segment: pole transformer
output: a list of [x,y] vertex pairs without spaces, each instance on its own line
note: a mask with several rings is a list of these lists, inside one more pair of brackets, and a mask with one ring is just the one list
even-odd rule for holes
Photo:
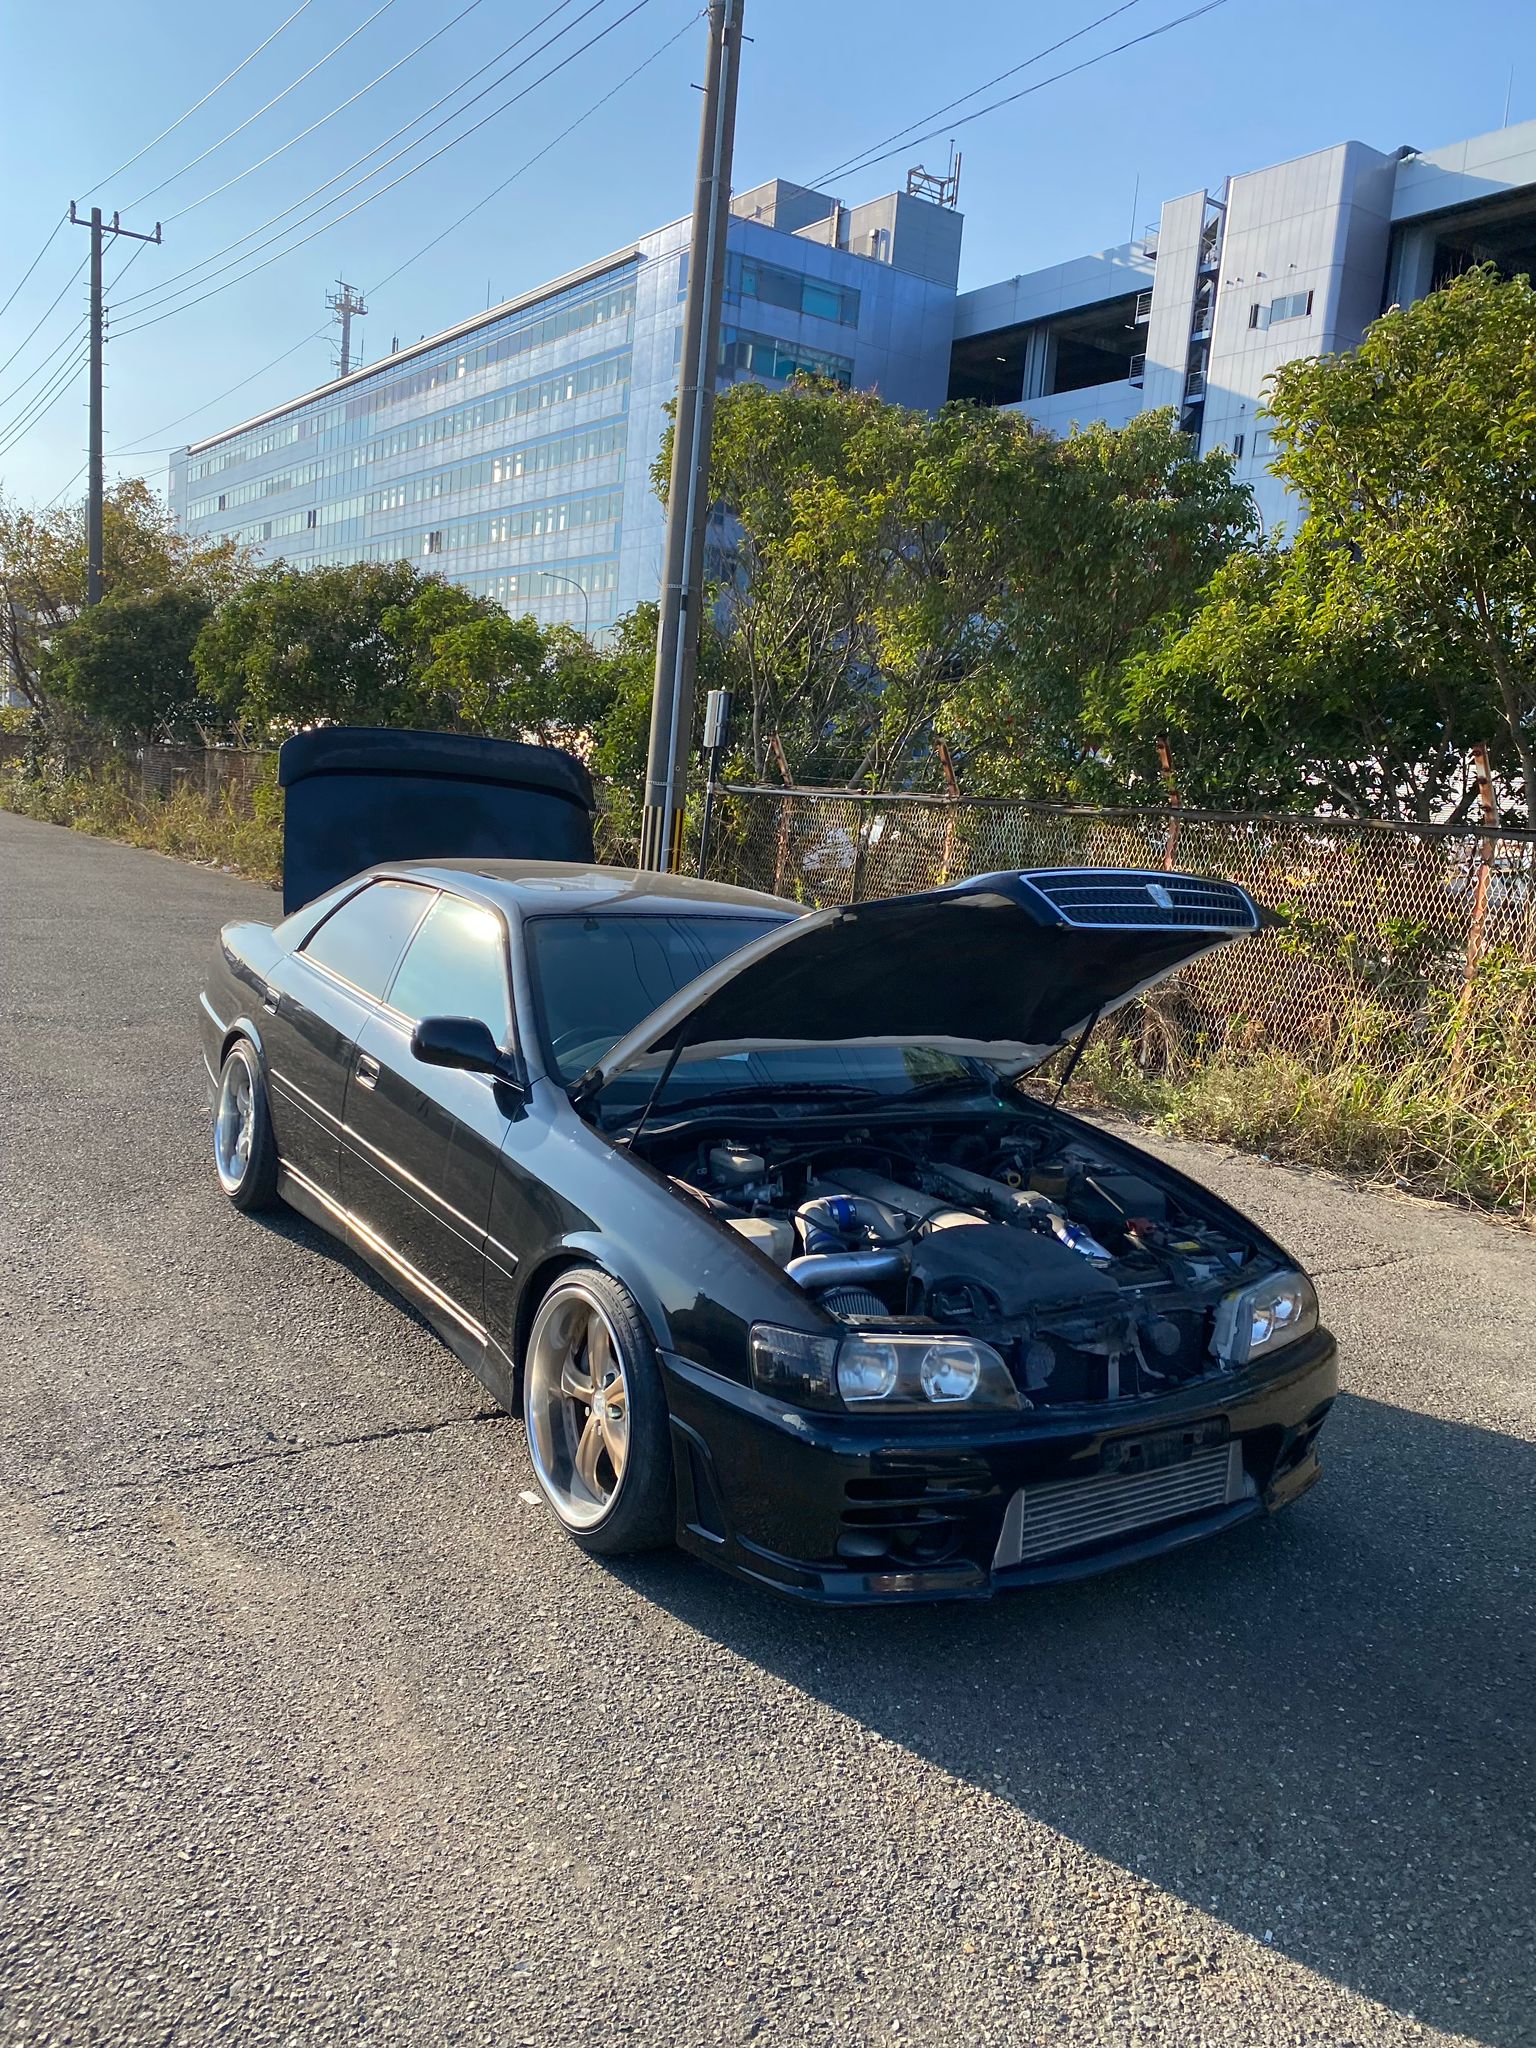
[[69,222],[89,228],[91,234],[89,308],[90,347],[89,370],[87,606],[97,606],[103,595],[104,539],[103,414],[103,372],[105,316],[102,273],[104,239],[121,237],[159,244],[162,239],[161,223],[157,222],[153,234],[141,234],[122,227],[117,212],[105,223],[100,206],[92,208],[88,219],[78,213],[74,200],[70,201]]
[[711,0],[708,10],[709,57],[703,92],[699,157],[691,232],[681,360],[669,485],[664,560],[639,865],[674,872],[681,860],[683,813],[703,605],[704,538],[708,515],[713,408],[718,365],[736,103],[741,53],[744,0]]

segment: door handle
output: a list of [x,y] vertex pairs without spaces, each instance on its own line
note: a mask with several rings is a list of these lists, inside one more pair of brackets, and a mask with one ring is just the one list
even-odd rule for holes
[[270,988],[264,990],[262,997],[262,1007],[268,1014],[275,1014],[279,1011],[280,1003],[280,996],[278,992]]
[[365,1054],[358,1057],[355,1072],[355,1077],[359,1086],[371,1090],[376,1086],[380,1072],[378,1059]]

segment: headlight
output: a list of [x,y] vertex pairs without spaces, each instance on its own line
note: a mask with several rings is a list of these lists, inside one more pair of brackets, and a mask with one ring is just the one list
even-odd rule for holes
[[1297,1270],[1284,1270],[1224,1297],[1217,1307],[1211,1349],[1225,1364],[1235,1367],[1280,1349],[1316,1329],[1319,1317],[1317,1297],[1309,1280]]
[[908,1409],[965,1404],[973,1408],[1019,1408],[1019,1395],[1003,1358],[990,1346],[960,1337],[882,1335],[846,1337],[839,1346],[836,1361],[837,1389],[850,1406],[873,1404]]
[[841,1340],[758,1323],[750,1333],[753,1383],[761,1390],[807,1406],[923,1410],[934,1408],[1018,1409],[1019,1395],[1004,1360],[991,1346],[958,1336],[851,1334]]

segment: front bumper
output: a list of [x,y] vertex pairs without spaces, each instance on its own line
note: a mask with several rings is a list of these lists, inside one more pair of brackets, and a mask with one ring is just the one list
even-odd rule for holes
[[[731,1571],[802,1599],[835,1604],[987,1597],[1008,1588],[1086,1577],[1195,1542],[1292,1502],[1321,1476],[1315,1439],[1338,1389],[1334,1339],[1319,1330],[1261,1369],[1205,1381],[1153,1400],[996,1418],[850,1417],[796,1410],[667,1352],[661,1355],[676,1451],[679,1544]],[[1137,1484],[1138,1459],[1156,1462]]]

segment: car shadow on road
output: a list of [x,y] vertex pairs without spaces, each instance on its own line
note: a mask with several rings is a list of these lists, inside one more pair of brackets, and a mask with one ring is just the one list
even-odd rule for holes
[[1287,1515],[1105,1580],[1014,1595],[986,1606],[838,1612],[799,1608],[676,1559],[625,1568],[624,1578],[695,1628],[880,1734],[1313,1969],[1418,2020],[1504,2048],[1528,2048],[1535,1993],[1531,1928],[1536,1822],[1532,1503],[1536,1498],[1536,1445],[1345,1395],[1325,1436],[1326,1481]]
[[344,1268],[392,1311],[435,1337],[431,1324],[414,1303],[340,1239],[288,1206],[252,1213],[251,1220],[282,1239]]

